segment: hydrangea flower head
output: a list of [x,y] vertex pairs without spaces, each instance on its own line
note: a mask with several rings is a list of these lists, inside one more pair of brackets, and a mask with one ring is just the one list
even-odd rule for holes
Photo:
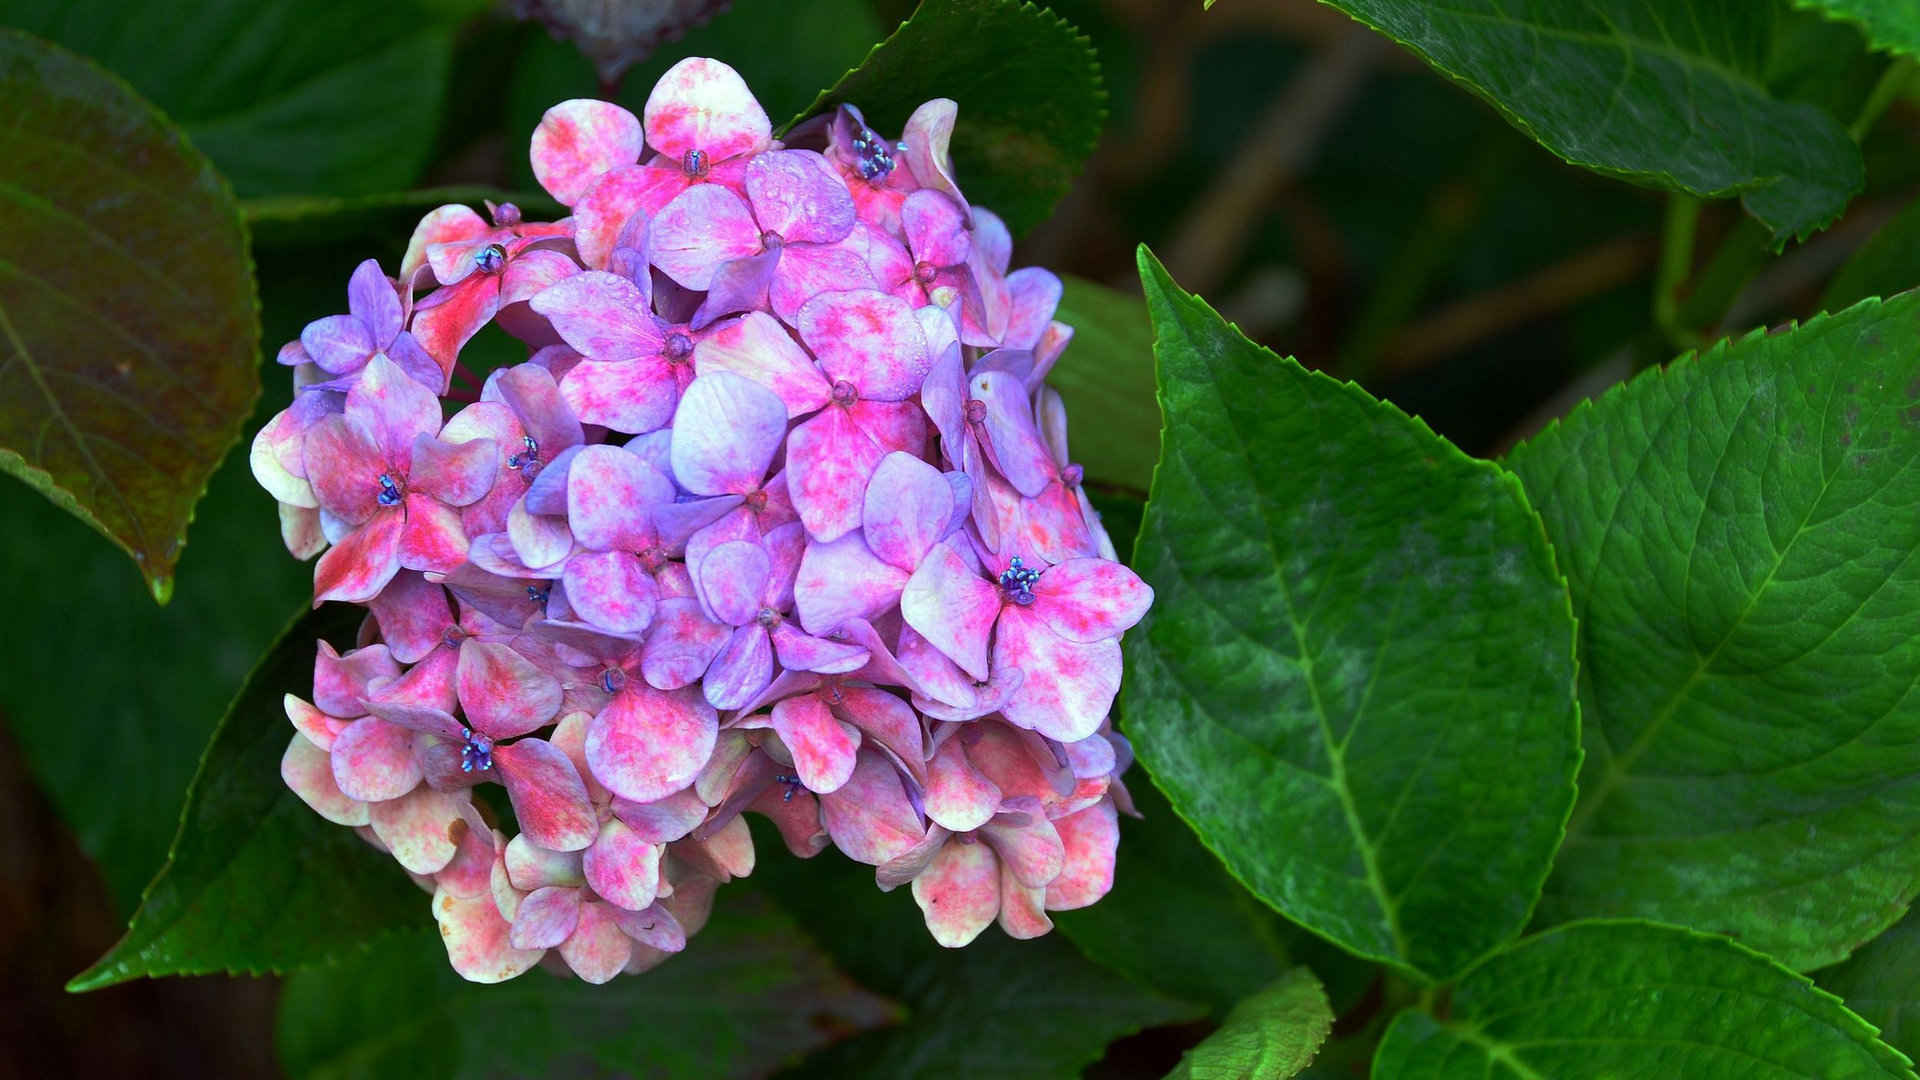
[[[720,61],[693,57],[667,71],[638,117],[607,101],[571,100],[549,110],[531,139],[535,176],[572,217],[531,223],[514,206],[439,207],[419,224],[395,279],[370,260],[352,273],[346,314],[320,318],[280,354],[295,369],[296,399],[261,431],[250,456],[257,479],[280,502],[284,541],[297,557],[317,556],[314,597],[369,609],[356,649],[319,644],[311,700],[289,695],[285,782],[319,813],[388,852],[427,890],[454,969],[473,981],[500,981],[543,965],[597,983],[662,963],[703,926],[718,886],[754,868],[744,811],[770,818],[796,857],[832,848],[871,867],[882,890],[907,885],[936,942],[957,948],[995,922],[1017,939],[1048,932],[1051,912],[1093,903],[1111,887],[1129,751],[1106,721],[1121,677],[1120,638],[1152,604],[1152,590],[1118,562],[1068,455],[1064,408],[1043,380],[1072,331],[1053,319],[1060,281],[1042,268],[1009,269],[1012,242],[998,218],[962,198],[947,153],[954,103],[929,101],[890,139],[848,105],[779,139],[741,77]],[[459,365],[464,344],[489,323],[524,342],[526,359],[477,379]]]

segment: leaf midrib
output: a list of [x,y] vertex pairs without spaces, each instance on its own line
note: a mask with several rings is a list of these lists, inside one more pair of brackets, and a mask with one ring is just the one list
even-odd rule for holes
[[[1400,923],[1398,903],[1382,878],[1375,849],[1362,824],[1347,781],[1344,759],[1345,742],[1334,738],[1330,719],[1318,687],[1313,658],[1284,571],[1280,553],[1274,542],[1275,530],[1267,511],[1266,498],[1257,496],[1252,502],[1262,524],[1264,544],[1274,570],[1273,578],[1285,611],[1330,767],[1329,784],[1334,790],[1363,865],[1366,881],[1386,922],[1397,959],[1411,965],[1404,931]],[[1216,400],[1221,417],[1230,418],[1224,426],[1231,431],[1240,451],[1240,461],[1250,461],[1250,447],[1239,425],[1231,420],[1233,412],[1220,388],[1220,382],[1209,354],[1192,334],[1184,312],[1171,303],[1186,341],[1188,353],[1205,365],[1209,378],[1201,381]],[[1262,491],[1256,477],[1249,486],[1258,493]],[[1310,402],[1316,425],[1319,421],[1317,407]],[[1359,720],[1355,717],[1348,736]]]

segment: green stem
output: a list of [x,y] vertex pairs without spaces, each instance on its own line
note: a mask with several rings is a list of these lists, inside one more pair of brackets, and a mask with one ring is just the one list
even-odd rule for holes
[[1669,195],[1662,237],[1662,245],[1654,289],[1654,322],[1676,347],[1686,349],[1698,343],[1698,336],[1681,321],[1681,309],[1678,294],[1692,268],[1696,233],[1702,205],[1699,199],[1679,193]]
[[1911,58],[1903,57],[1890,64],[1874,87],[1855,120],[1849,128],[1849,134],[1856,143],[1863,142],[1884,113],[1908,86],[1915,71],[1915,63]]

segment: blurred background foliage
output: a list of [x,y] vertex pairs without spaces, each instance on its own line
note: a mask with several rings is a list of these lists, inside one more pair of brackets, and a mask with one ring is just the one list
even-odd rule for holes
[[[1106,78],[1110,113],[1097,151],[1052,218],[1023,237],[1015,264],[1035,263],[1136,295],[1134,246],[1149,242],[1184,286],[1207,296],[1251,337],[1393,400],[1471,453],[1494,456],[1587,397],[1701,338],[1774,323],[1917,284],[1920,111],[1906,86],[1863,139],[1867,184],[1834,227],[1773,256],[1731,201],[1705,205],[1663,328],[1654,317],[1666,197],[1565,165],[1405,50],[1313,0],[1059,0],[1050,6],[1092,38]],[[197,513],[169,607],[153,606],[127,558],[24,484],[0,482],[0,565],[16,617],[5,621],[6,676],[0,680],[0,771],[5,772],[0,958],[9,964],[0,1034],[27,1074],[184,1069],[270,1073],[275,979],[164,980],[69,997],[60,984],[110,946],[165,852],[201,746],[253,661],[307,595],[310,570],[281,551],[272,503],[251,483],[242,442],[215,477]],[[418,215],[442,201],[533,190],[525,140],[548,104],[608,89],[637,112],[658,72],[683,55],[720,56],[742,72],[776,121],[800,112],[912,10],[908,0],[740,0],[607,87],[575,47],[480,0],[210,0],[187,8],[100,0],[13,0],[0,19],[101,61],[166,111],[230,179],[253,229],[267,359],[309,320],[341,309],[348,272],[366,256],[395,266]],[[1854,125],[1888,63],[1849,26],[1784,11],[1765,73],[1772,92]],[[1208,1027],[1186,1023],[1116,1043],[1095,1075],[1159,1075]],[[1125,892],[1137,841],[1195,848],[1181,829],[1159,838],[1129,830],[1116,902],[1080,919],[1151,913],[1156,896]],[[1246,962],[1249,987],[1280,971],[1297,943],[1279,919],[1255,907],[1274,956]],[[1350,1027],[1381,988],[1345,984],[1335,958],[1319,969]],[[287,372],[268,362],[255,426],[289,397]],[[1098,331],[1107,349],[1147,341],[1145,324]],[[913,1002],[914,975],[881,972],[879,990]],[[765,860],[769,879],[825,871]],[[468,362],[511,359],[504,336]],[[1159,965],[1147,942],[1119,968]],[[898,894],[886,899],[893,917],[913,907]],[[1057,938],[1048,965],[1073,959]],[[1163,809],[1145,827],[1174,824]]]

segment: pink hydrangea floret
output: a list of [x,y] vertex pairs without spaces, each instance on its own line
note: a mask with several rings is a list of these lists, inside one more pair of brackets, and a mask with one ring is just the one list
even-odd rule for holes
[[[992,922],[1017,939],[1047,933],[1052,912],[1092,904],[1111,888],[1129,749],[1108,721],[1121,676],[1120,636],[1146,614],[1153,592],[1115,557],[1067,451],[1065,410],[1044,379],[1073,332],[1053,319],[1061,282],[1043,268],[1008,271],[1012,240],[999,218],[962,198],[947,154],[955,104],[930,101],[889,141],[849,105],[776,140],[765,112],[727,64],[693,57],[667,71],[638,117],[609,102],[575,99],[549,109],[531,140],[534,175],[572,217],[528,223],[515,206],[439,207],[421,221],[395,278],[369,259],[351,275],[347,314],[320,318],[280,354],[295,371],[295,401],[261,430],[250,455],[257,479],[277,499],[288,550],[316,562],[314,598],[368,609],[354,649],[319,643],[311,699],[289,695],[284,781],[317,812],[388,853],[429,892],[453,968],[475,982],[508,980],[538,964],[595,983],[660,964],[705,924],[718,885],[751,872],[756,855],[742,812],[764,815],[797,857],[832,848],[873,868],[882,890],[907,886],[936,942],[962,947]],[[526,361],[480,374],[461,364],[464,345],[490,324],[526,344]]]

